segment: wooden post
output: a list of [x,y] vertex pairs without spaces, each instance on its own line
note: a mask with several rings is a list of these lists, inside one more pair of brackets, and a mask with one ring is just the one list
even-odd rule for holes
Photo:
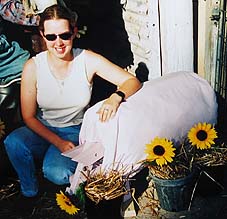
[[193,26],[192,13],[193,15],[192,0],[159,0],[160,31],[162,62],[162,75],[172,72],[179,71],[193,71]]
[[150,69],[149,74],[149,79],[160,77],[162,73],[161,64],[160,38],[159,13],[158,4],[158,0],[150,0],[152,1],[148,1],[149,15],[148,13],[150,30],[149,33],[149,47],[150,51],[147,54],[149,62],[147,64],[148,68]]
[[218,33],[218,21],[211,18],[216,14],[218,14],[220,1],[218,0],[211,0],[209,1],[199,1],[198,20],[198,74],[208,80],[209,83],[214,87],[215,70],[216,64],[217,41]]

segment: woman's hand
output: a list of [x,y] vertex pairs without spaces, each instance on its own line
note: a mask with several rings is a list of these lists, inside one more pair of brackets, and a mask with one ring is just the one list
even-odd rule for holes
[[56,145],[56,146],[61,152],[65,152],[74,148],[75,148],[75,146],[72,142],[67,140],[61,139]]
[[117,111],[119,106],[120,106],[121,101],[121,97],[115,93],[113,93],[110,97],[105,100],[100,108],[97,112],[99,115],[99,119],[101,122],[105,122],[114,117]]

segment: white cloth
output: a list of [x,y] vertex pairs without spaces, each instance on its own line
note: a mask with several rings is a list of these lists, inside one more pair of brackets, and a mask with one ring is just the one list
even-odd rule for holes
[[156,79],[145,82],[142,88],[125,102],[121,104],[115,117],[108,122],[102,123],[99,121],[97,111],[102,103],[101,101],[89,109],[85,114],[80,134],[80,144],[95,142],[101,143],[105,149],[102,167],[105,168],[117,161],[121,161],[124,166],[136,166],[137,162],[142,160],[147,156],[144,152],[146,144],[150,142],[155,136],[164,137],[176,141],[180,140],[186,136],[191,127],[200,122],[205,122],[215,124],[217,120],[217,105],[215,93],[207,81],[196,74],[191,72],[175,72]]
[[217,120],[217,106],[215,93],[207,81],[198,76],[197,74],[189,72],[176,72],[164,76],[144,83],[144,86],[135,94],[122,103],[119,108],[115,117],[108,122],[100,123],[97,112],[102,102],[98,103],[89,109],[85,114],[80,133],[80,147],[72,152],[65,153],[64,155],[70,157],[74,160],[79,161],[75,174],[70,179],[70,187],[65,190],[73,194],[80,182],[84,180],[81,172],[84,166],[91,164],[96,160],[103,156],[102,169],[111,168],[112,164],[120,161],[124,167],[128,167],[129,172],[133,166],[135,172],[139,170],[140,164],[137,162],[145,159],[146,155],[144,151],[145,145],[157,136],[166,138],[177,141],[183,139],[191,128],[193,126],[199,122],[205,122],[215,124]]

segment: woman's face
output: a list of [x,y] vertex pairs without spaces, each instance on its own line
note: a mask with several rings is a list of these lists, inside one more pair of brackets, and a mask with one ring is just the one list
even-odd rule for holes
[[50,53],[56,57],[61,59],[65,59],[70,58],[71,54],[72,44],[73,46],[73,40],[75,36],[75,32],[74,34],[70,29],[68,20],[62,19],[58,19],[54,20],[46,20],[44,23],[44,30],[43,37],[46,43],[47,48]]

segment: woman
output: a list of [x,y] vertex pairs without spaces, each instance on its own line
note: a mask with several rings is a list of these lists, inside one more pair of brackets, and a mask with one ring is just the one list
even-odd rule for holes
[[118,90],[105,100],[98,111],[100,121],[105,122],[112,118],[115,114],[122,101],[136,92],[141,86],[140,82],[134,76],[110,62],[103,57],[91,51],[72,48],[73,40],[77,33],[75,14],[71,13],[68,9],[55,5],[46,9],[40,17],[39,30],[46,44],[47,50],[40,53],[27,61],[22,72],[21,91],[21,104],[22,116],[26,126],[15,130],[7,137],[4,143],[10,160],[20,179],[21,191],[24,197],[35,197],[38,193],[38,187],[37,180],[35,176],[35,168],[34,159],[39,159],[43,160],[43,169],[44,177],[56,184],[60,185],[69,183],[69,177],[74,173],[76,166],[75,162],[61,155],[61,153],[71,149],[78,145],[78,137],[84,113],[90,101],[92,86],[92,80],[95,74],[118,86]]

